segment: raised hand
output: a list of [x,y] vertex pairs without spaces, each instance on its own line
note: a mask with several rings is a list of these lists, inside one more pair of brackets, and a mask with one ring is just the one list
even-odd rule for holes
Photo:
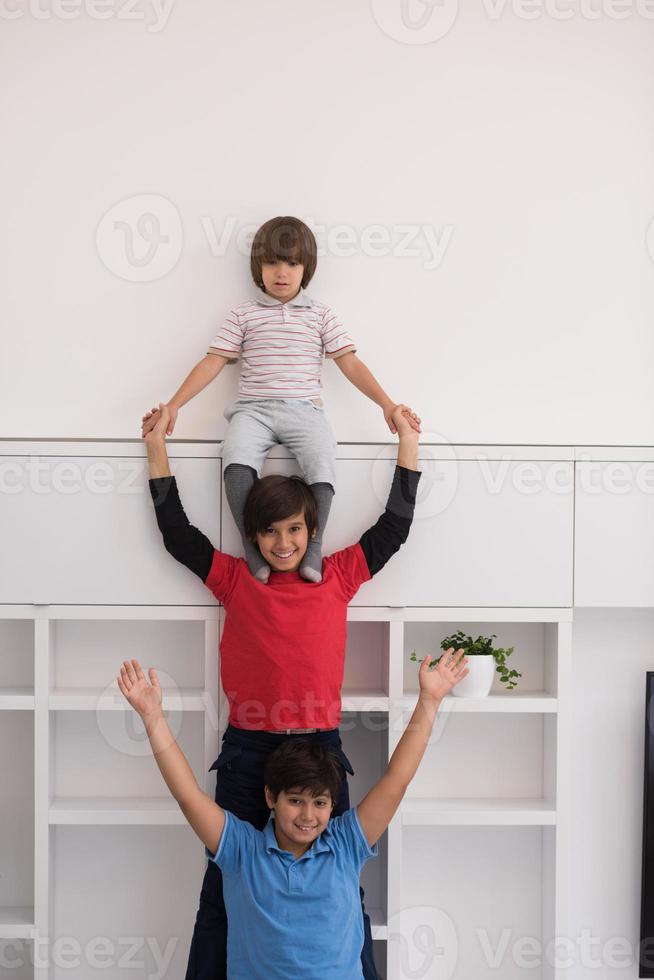
[[144,721],[161,711],[162,702],[162,691],[154,668],[148,669],[149,681],[145,676],[140,664],[137,660],[123,661],[117,681],[119,688],[129,703]]
[[152,440],[156,441],[160,439],[165,440],[170,421],[170,410],[167,405],[160,403],[159,408],[152,411],[157,414],[151,416],[152,423],[146,432],[144,424],[144,433],[143,437],[146,443]]
[[422,661],[419,672],[419,679],[421,695],[431,696],[434,700],[439,701],[448,694],[456,684],[466,676],[469,672],[466,666],[467,659],[462,648],[455,650],[451,647],[442,654],[434,668],[430,669],[431,658],[428,654]]
[[400,403],[391,407],[384,412],[384,416],[390,431],[394,434],[404,431],[409,432],[411,429],[417,433],[421,432],[420,424],[421,420],[408,406]]
[[[154,407],[142,417],[142,439],[155,428],[161,417],[162,403],[158,408]],[[172,435],[176,422],[178,410],[174,405],[165,405],[168,412],[168,420],[165,431],[166,436]]]

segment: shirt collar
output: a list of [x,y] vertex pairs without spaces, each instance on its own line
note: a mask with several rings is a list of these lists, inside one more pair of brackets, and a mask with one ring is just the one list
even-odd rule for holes
[[[265,293],[262,289],[257,289],[254,301],[262,305],[273,306],[279,306],[283,305],[281,301]],[[284,305],[290,306],[311,307],[312,301],[302,287],[299,292],[294,298],[290,300]]]
[[[323,832],[314,842],[312,846],[301,858],[292,860],[301,860],[311,858],[319,853],[332,850],[332,846],[331,819],[326,828]],[[274,851],[283,855],[293,856],[278,845],[275,834],[274,827],[274,817],[272,811],[263,832],[266,850],[270,853]]]

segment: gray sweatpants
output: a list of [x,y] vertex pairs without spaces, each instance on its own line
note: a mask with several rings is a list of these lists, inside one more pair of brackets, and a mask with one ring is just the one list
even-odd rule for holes
[[296,458],[305,481],[310,485],[316,483],[327,483],[335,487],[335,459],[336,441],[323,409],[310,400],[300,399],[238,399],[228,406],[223,415],[229,423],[223,446],[223,471],[231,464],[236,463],[252,467],[259,476],[268,451],[276,444],[284,444]]

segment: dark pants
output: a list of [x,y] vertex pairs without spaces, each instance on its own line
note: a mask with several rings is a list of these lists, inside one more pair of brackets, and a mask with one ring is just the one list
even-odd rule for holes
[[[304,738],[325,744],[332,748],[345,770],[339,798],[332,812],[337,817],[350,807],[346,772],[353,774],[351,764],[343,752],[338,730],[323,731],[305,736],[281,735],[237,729],[229,725],[225,733],[221,753],[211,768],[217,771],[216,803],[261,830],[265,827],[270,813],[264,797],[264,766],[266,758],[278,745],[289,739]],[[223,897],[221,871],[213,861],[209,861],[203,882],[185,980],[226,980],[227,918]],[[370,921],[363,905],[363,890],[360,889],[364,927],[364,944],[361,957],[364,980],[380,980],[374,964]]]

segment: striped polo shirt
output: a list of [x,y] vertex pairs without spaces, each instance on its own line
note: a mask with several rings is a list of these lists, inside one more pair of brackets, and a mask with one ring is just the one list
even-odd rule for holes
[[238,398],[315,398],[322,393],[321,372],[324,357],[335,358],[356,350],[355,344],[333,311],[325,304],[310,298],[301,288],[296,297],[284,303],[259,290],[254,298],[229,311],[221,328],[211,343],[208,351],[226,357],[232,362],[241,359],[241,372]]

